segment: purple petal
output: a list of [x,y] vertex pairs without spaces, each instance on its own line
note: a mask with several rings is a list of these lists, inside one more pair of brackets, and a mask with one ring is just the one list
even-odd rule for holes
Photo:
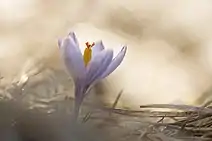
[[92,59],[88,67],[87,74],[86,83],[87,85],[91,85],[91,83],[92,83],[101,76],[102,76],[102,73],[104,73],[106,69],[111,62],[113,57],[113,51],[111,50],[104,50],[102,51],[96,55]]
[[74,39],[70,37],[66,37],[60,44],[60,49],[62,57],[63,60],[66,68],[69,73],[75,80],[80,78],[84,77],[86,71],[83,59],[81,52],[79,48],[75,43]]
[[96,42],[94,46],[92,48],[92,56],[94,56],[103,50],[104,50],[104,46],[102,42],[103,41],[99,41],[97,42]]
[[122,62],[127,50],[127,47],[126,46],[122,48],[122,49],[117,56],[113,59],[111,63],[106,70],[102,75],[101,78],[105,78],[106,77],[114,71],[121,63]]

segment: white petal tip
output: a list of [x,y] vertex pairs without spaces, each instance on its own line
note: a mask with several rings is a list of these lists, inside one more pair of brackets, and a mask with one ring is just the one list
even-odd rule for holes
[[121,51],[126,51],[127,50],[127,46],[125,46],[127,45],[123,46]]
[[[125,56],[127,50],[127,46],[123,46],[120,52],[122,52]],[[125,53],[123,53],[123,52],[124,52]]]
[[75,33],[71,31],[71,33],[70,31],[68,35],[72,37],[75,36]]
[[61,48],[62,44],[62,39],[58,39],[58,47]]

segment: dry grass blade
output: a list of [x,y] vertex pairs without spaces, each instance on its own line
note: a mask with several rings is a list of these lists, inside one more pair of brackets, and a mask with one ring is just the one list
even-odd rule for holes
[[[152,108],[156,109],[159,108],[172,109],[181,110],[185,112],[183,119],[177,119],[180,117],[175,117],[177,120],[171,123],[155,123],[154,125],[159,128],[162,127],[164,127],[170,130],[176,130],[187,133],[186,132],[190,134],[188,137],[182,138],[184,139],[201,140],[199,141],[208,140],[212,140],[212,135],[207,133],[209,133],[212,132],[212,109],[208,107],[208,108],[205,107],[211,104],[211,102],[207,102],[204,106],[196,107],[198,106],[182,105],[163,104],[159,104],[145,105],[140,107],[143,108]],[[152,111],[153,114],[156,111]],[[168,116],[164,116],[165,119]],[[162,112],[157,112],[160,113],[164,113]]]
[[[121,96],[123,92],[123,90],[121,90],[118,94],[112,106],[112,110],[116,108],[114,107],[116,107]],[[112,112],[110,110],[109,115],[110,117],[112,113]]]
[[172,109],[179,110],[194,111],[198,111],[207,113],[211,113],[212,111],[212,109],[211,109],[204,107],[200,107],[187,105],[183,105],[167,104],[153,104],[149,105],[141,105],[140,108],[163,108]]

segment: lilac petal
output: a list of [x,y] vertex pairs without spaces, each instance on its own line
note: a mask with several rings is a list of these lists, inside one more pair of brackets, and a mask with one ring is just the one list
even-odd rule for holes
[[87,74],[86,83],[87,85],[91,85],[91,83],[92,83],[102,75],[102,72],[103,74],[105,70],[111,62],[113,57],[113,51],[111,50],[104,50],[102,51],[92,58],[92,59],[88,67]]
[[92,56],[94,56],[100,52],[100,51],[104,50],[104,46],[102,42],[103,41],[100,41],[96,42],[94,46],[92,48]]
[[111,63],[103,74],[102,74],[101,78],[105,78],[106,77],[114,71],[121,63],[122,62],[127,50],[127,48],[128,47],[124,46],[117,56],[113,59]]
[[70,75],[76,80],[76,79],[84,77],[86,71],[81,52],[79,48],[75,43],[73,39],[69,37],[68,37],[64,39],[60,47],[60,49],[65,66]]

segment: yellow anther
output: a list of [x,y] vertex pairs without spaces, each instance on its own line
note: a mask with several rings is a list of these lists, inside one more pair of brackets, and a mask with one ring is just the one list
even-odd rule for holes
[[92,45],[87,42],[84,44],[86,44],[86,48],[85,48],[83,57],[84,59],[85,66],[87,66],[90,61],[92,57],[92,49],[91,49],[95,44],[96,43],[92,43]]

